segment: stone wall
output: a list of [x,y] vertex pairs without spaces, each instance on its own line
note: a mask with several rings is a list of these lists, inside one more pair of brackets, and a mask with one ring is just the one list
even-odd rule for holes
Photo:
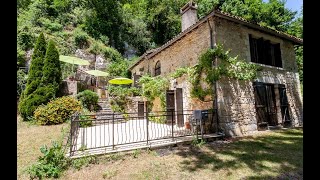
[[[230,49],[230,55],[234,56],[238,55],[238,58],[251,62],[249,42],[249,34],[258,37],[262,37],[276,43],[280,43],[281,53],[283,68],[274,67],[266,65],[260,65],[263,67],[263,71],[259,73],[258,78],[254,81],[275,84],[285,84],[287,91],[287,95],[290,107],[289,111],[293,120],[293,126],[296,126],[300,124],[302,119],[302,101],[300,92],[300,85],[294,51],[294,47],[292,43],[288,41],[269,35],[223,19],[216,18],[215,22],[217,42],[224,45],[223,46],[226,50]],[[226,78],[219,81],[218,86],[218,106],[221,125],[224,129],[227,135],[236,136],[246,135],[257,130],[257,125],[254,92],[252,82],[248,81],[243,82],[232,80]],[[277,101],[277,106],[278,122],[281,122],[280,104]],[[280,97],[275,90],[276,95],[276,99]]]
[[155,72],[154,70],[156,62],[160,60],[161,66],[161,75],[163,76],[168,74],[174,72],[176,68],[193,66],[198,63],[198,58],[199,54],[205,50],[210,47],[210,38],[209,29],[207,23],[204,23],[196,29],[189,33],[184,37],[174,43],[169,47],[163,50],[159,53],[149,59],[145,60],[137,65],[132,69],[132,73],[136,73],[139,72],[139,69],[144,69],[143,73],[150,72],[153,76]]
[[71,95],[75,96],[77,94],[78,90],[77,81],[68,80],[63,80],[62,83],[61,87],[62,86],[61,90],[63,95]]
[[145,101],[143,97],[139,96],[134,96],[136,97],[128,97],[129,101],[127,102],[126,111],[128,113],[138,113],[138,102],[141,101]]
[[[251,62],[249,42],[249,33],[256,37],[263,37],[274,43],[280,43],[283,68],[272,67],[265,65],[260,65],[264,68],[255,81],[276,84],[283,84],[286,86],[288,99],[290,107],[290,113],[293,120],[293,126],[301,125],[302,115],[302,101],[300,92],[300,84],[298,76],[298,71],[295,59],[294,47],[292,43],[286,40],[267,34],[261,32],[230,21],[215,17],[214,21],[210,20],[210,24],[214,24],[215,38],[218,44],[222,44],[225,50],[231,50],[229,56],[239,56],[237,58]],[[220,124],[226,135],[237,136],[247,135],[257,130],[257,123],[255,106],[254,89],[251,81],[238,81],[227,78],[226,77],[218,82],[217,86],[219,117]],[[161,76],[166,76],[173,72],[180,67],[189,67],[197,64],[199,55],[210,47],[210,37],[208,23],[203,23],[198,27],[184,37],[174,43],[169,47],[152,57],[143,61],[133,68],[132,73],[139,72],[145,73],[149,72],[154,76],[154,68],[157,61],[161,62]],[[203,102],[196,99],[191,98],[190,93],[191,87],[184,74],[184,76],[171,81],[170,89],[183,88],[183,110],[208,109],[212,108],[212,101]],[[281,116],[279,100],[277,102],[278,116]],[[275,92],[277,97],[280,95]]]

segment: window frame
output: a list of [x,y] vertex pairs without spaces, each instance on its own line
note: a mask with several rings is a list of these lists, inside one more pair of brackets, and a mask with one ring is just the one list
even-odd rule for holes
[[155,65],[154,71],[155,69],[154,75],[156,76],[161,75],[161,65],[160,61],[157,61]]
[[253,63],[256,63],[262,65],[278,68],[283,68],[282,56],[281,51],[281,47],[280,43],[271,42],[271,41],[262,37],[258,38],[257,37],[253,37],[252,34],[249,34],[249,45],[250,55],[251,59],[249,60]]

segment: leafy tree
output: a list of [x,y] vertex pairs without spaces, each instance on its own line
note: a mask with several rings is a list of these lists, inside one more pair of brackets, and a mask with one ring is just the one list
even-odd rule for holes
[[28,75],[28,79],[27,81],[26,88],[24,91],[23,96],[27,97],[29,95],[35,91],[40,84],[40,81],[42,77],[42,72],[44,64],[44,59],[46,52],[46,42],[43,33],[41,33],[36,42],[36,43],[33,54],[32,53],[31,63]]
[[58,91],[62,76],[61,72],[61,68],[59,59],[59,55],[58,51],[55,46],[53,41],[51,39],[48,44],[47,50],[46,52],[44,64],[43,69],[43,74],[41,82],[43,87],[44,86],[53,85],[54,89],[57,91]]

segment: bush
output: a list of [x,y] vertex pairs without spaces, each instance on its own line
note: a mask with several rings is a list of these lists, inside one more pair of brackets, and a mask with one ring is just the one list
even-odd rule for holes
[[62,74],[61,73],[61,68],[59,58],[59,53],[53,41],[51,39],[48,44],[48,45],[45,56],[43,70],[42,74],[43,74],[41,81],[42,85],[44,86],[53,85],[56,91],[57,92],[61,83]]
[[30,33],[32,32],[26,31],[22,31],[18,33],[17,38],[17,43],[22,49],[26,51],[27,50],[31,49],[33,46],[34,40],[34,36]]
[[89,115],[94,114],[92,113],[87,109],[85,108],[84,107],[81,113],[83,115],[79,115],[79,119],[82,120],[84,120],[79,123],[80,125],[80,127],[89,127],[93,125],[92,121],[88,119],[91,119]]
[[29,120],[29,117],[32,117],[34,113],[38,106],[42,104],[46,104],[48,102],[54,97],[55,97],[55,91],[52,86],[49,86],[45,87],[41,87],[37,89],[31,94],[23,98],[20,98],[21,101],[20,102],[18,107],[19,111],[20,114],[24,121]]
[[69,159],[65,157],[65,154],[63,150],[62,145],[61,143],[53,142],[51,147],[49,148],[46,146],[41,147],[40,150],[43,155],[43,156],[38,158],[38,162],[37,163],[32,165],[28,170],[31,179],[40,178],[38,179],[49,178],[58,178],[61,174],[63,171],[67,169],[70,163]]
[[98,108],[98,102],[99,96],[97,95],[98,94],[89,90],[85,90],[77,94],[77,99],[81,101],[82,105],[86,108],[91,111],[97,110]]
[[26,58],[25,51],[24,51],[20,49],[18,49],[17,52],[17,69],[18,71],[19,67],[25,67],[26,63]]
[[20,96],[25,87],[26,82],[27,78],[27,76],[24,70],[21,69],[17,71],[17,96]]
[[34,118],[37,122],[39,124],[44,125],[59,124],[64,122],[70,118],[75,112],[80,111],[81,111],[82,107],[80,102],[74,98],[69,96],[63,96],[65,97],[57,98],[51,101],[46,105],[42,105],[37,108],[34,113]]
[[88,46],[88,41],[89,35],[85,32],[79,28],[76,28],[74,31],[73,37],[74,35],[74,41],[76,46],[82,49]]

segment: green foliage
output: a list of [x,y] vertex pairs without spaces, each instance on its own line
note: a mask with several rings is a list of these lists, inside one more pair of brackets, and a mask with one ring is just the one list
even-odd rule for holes
[[198,139],[194,136],[191,143],[193,146],[200,148],[205,144],[206,144],[206,141],[202,139],[198,140],[200,139]]
[[134,87],[128,87],[124,85],[122,87],[121,85],[117,86],[110,85],[108,88],[109,96],[111,97],[110,100],[111,109],[115,112],[125,112],[127,104],[129,101],[128,97],[140,95],[139,89]]
[[19,67],[25,67],[26,65],[26,58],[25,51],[24,51],[20,49],[18,49],[17,52],[17,69],[18,71]]
[[93,124],[91,120],[88,119],[92,119],[90,118],[92,117],[88,116],[92,114],[93,115],[95,114],[91,112],[87,109],[85,108],[83,108],[81,112],[81,115],[79,115],[79,119],[82,120],[84,120],[78,124],[80,124],[80,127],[89,127],[93,125],[91,124]]
[[[111,77],[127,77],[128,79],[128,70],[127,70],[129,65],[128,61],[122,60],[124,61],[110,63],[107,68],[107,71]],[[129,78],[131,78],[130,76]]]
[[170,77],[175,79],[180,77],[185,74],[189,74],[187,73],[191,70],[190,69],[189,67],[185,67],[183,68],[177,68],[174,72],[170,74]]
[[52,85],[55,89],[56,93],[58,90],[62,80],[61,65],[60,67],[59,55],[58,51],[55,46],[53,41],[49,41],[46,53],[45,58],[43,69],[43,75],[41,81],[42,81],[42,85],[45,86]]
[[159,113],[155,114],[156,113],[149,113],[149,117],[148,115],[149,121],[151,121],[155,123],[163,124],[166,123],[166,118],[168,117],[164,115],[166,114]]
[[35,179],[36,178],[40,179],[47,178],[57,178],[61,175],[63,171],[67,169],[69,164],[70,164],[70,160],[69,159],[65,157],[65,152],[64,154],[62,143],[59,143],[54,141],[53,143],[52,141],[52,147],[48,148],[46,145],[41,147],[40,150],[43,155],[39,157],[37,163],[33,164],[28,170],[31,179]]
[[84,156],[86,157],[76,158],[78,159],[73,159],[71,162],[71,167],[75,168],[75,169],[79,170],[83,167],[86,167],[90,164],[97,164],[98,162],[98,158],[95,156]]
[[17,96],[20,96],[24,89],[26,84],[27,76],[24,70],[21,69],[17,71]]
[[63,25],[62,25],[59,23],[55,21],[56,22],[54,22],[47,18],[42,17],[40,18],[39,19],[39,23],[40,21],[41,25],[47,32],[52,33],[57,31],[61,31],[63,29]]
[[[217,45],[216,49],[209,49],[203,53],[199,57],[199,64],[195,66],[192,74],[190,80],[192,85],[191,96],[199,99],[203,101],[207,95],[212,95],[213,91],[212,89],[214,82],[219,80],[224,76],[239,80],[252,80],[256,78],[258,70],[262,70],[256,65],[242,60],[238,60],[237,57],[229,57],[229,51],[224,51],[222,45]],[[205,76],[203,80],[210,86],[207,88],[203,88],[200,83],[203,76]],[[219,58],[221,61],[214,69],[212,65],[215,58]]]
[[70,118],[75,112],[79,111],[83,108],[82,107],[80,102],[74,98],[69,96],[63,96],[65,97],[57,98],[51,101],[46,105],[41,105],[35,110],[34,114],[34,118],[37,122],[38,124],[45,125],[59,124],[64,122]]
[[36,89],[33,93],[27,96],[24,94],[20,97],[20,101],[18,107],[19,112],[24,121],[28,121],[34,114],[34,112],[40,104],[45,104],[51,100],[49,99],[51,99],[55,97],[55,91],[53,87],[51,86],[47,86],[45,87],[40,87]]
[[27,50],[31,49],[33,47],[34,39],[33,32],[32,34],[27,26],[24,26],[24,27],[18,30],[17,39],[17,44],[21,49],[26,51]]
[[89,46],[89,41],[88,43],[89,35],[80,28],[76,28],[73,33],[74,40],[75,44],[78,48],[85,48]]
[[98,108],[98,101],[99,97],[96,92],[94,92],[89,90],[85,90],[77,94],[77,96],[76,96],[78,100],[80,100],[83,106],[91,111],[99,109]]
[[106,47],[104,50],[103,55],[104,53],[104,58],[109,61],[112,62],[120,62],[124,61],[124,60],[120,53],[115,49],[111,47]]
[[165,95],[166,91],[169,87],[169,83],[168,79],[159,76],[153,77],[152,77],[148,75],[143,75],[139,80],[138,84],[139,83],[141,85],[142,89],[142,96],[144,96],[149,102],[150,103],[148,107],[152,110],[153,102],[157,96],[158,98],[159,96],[160,100],[162,109],[165,110],[166,105],[165,102]]
[[42,77],[42,72],[44,64],[44,59],[46,52],[46,42],[43,33],[41,33],[37,40],[32,56],[31,63],[28,75],[28,78],[25,91],[24,90],[24,94],[26,97],[35,91],[38,86],[40,86],[40,80]]

